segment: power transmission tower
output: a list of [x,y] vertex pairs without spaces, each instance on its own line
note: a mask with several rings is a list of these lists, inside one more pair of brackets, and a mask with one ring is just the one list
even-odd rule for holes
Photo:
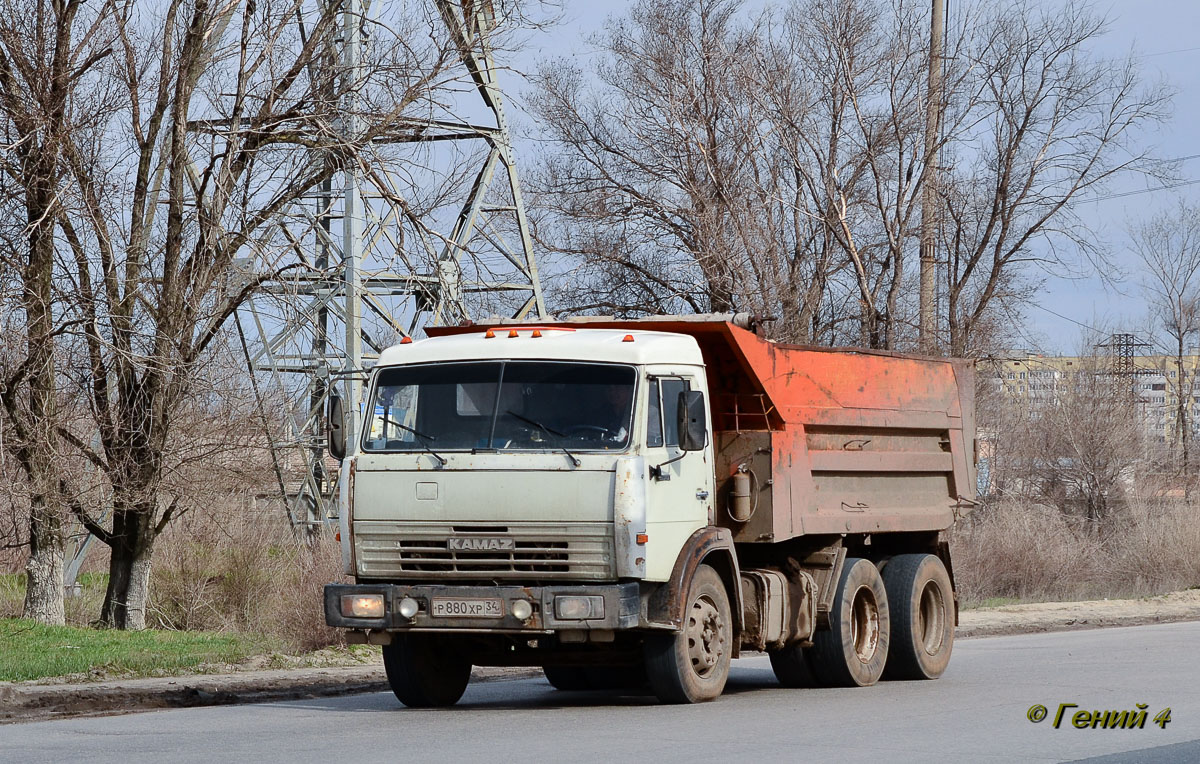
[[1114,380],[1128,385],[1128,394],[1133,398],[1137,397],[1138,376],[1153,374],[1153,370],[1136,367],[1134,359],[1137,352],[1140,348],[1150,347],[1149,343],[1138,341],[1136,335],[1129,333],[1113,333],[1107,342],[1097,344],[1097,348],[1103,348],[1109,351],[1111,362],[1111,373]]
[[1149,372],[1136,367],[1134,361],[1135,351],[1140,348],[1149,347],[1148,343],[1138,341],[1135,335],[1130,333],[1113,333],[1108,342],[1098,344],[1097,347],[1104,348],[1109,351],[1111,359],[1111,373],[1118,376],[1130,376]]
[[[430,325],[456,323],[478,315],[502,312],[515,317],[546,314],[490,39],[497,22],[491,0],[433,0],[461,63],[467,90],[482,102],[487,122],[413,117],[402,122],[402,130],[373,144],[379,152],[405,146],[424,151],[421,170],[400,178],[394,165],[353,164],[302,204],[287,209],[274,224],[292,243],[296,268],[270,280],[240,311],[238,326],[268,432],[281,407],[287,424],[283,435],[270,435],[275,473],[293,525],[313,530],[335,514],[331,500],[333,484],[326,465],[324,411],[331,392],[340,386],[346,402],[348,442],[355,442],[364,418],[360,406],[363,376],[385,347]],[[341,37],[330,41],[326,63],[341,80],[340,128],[347,143],[360,139],[358,117],[366,102],[351,84],[359,80],[361,63],[369,50],[370,0],[342,0]],[[422,216],[410,202],[416,184],[444,182],[446,176],[471,178],[453,222]],[[443,149],[461,144],[481,145],[474,173],[463,172],[461,154]],[[429,171],[438,161],[456,163],[453,172]],[[267,392],[276,396],[268,414]]]

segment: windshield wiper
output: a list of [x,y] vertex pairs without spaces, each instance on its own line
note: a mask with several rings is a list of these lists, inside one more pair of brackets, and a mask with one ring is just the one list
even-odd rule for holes
[[418,438],[418,442],[424,450],[437,459],[442,467],[447,464],[447,460],[427,445],[425,441],[434,441],[435,437],[423,433],[389,418],[385,417],[385,421],[393,426],[410,433]]
[[[511,410],[506,410],[506,413],[520,420],[537,427],[548,433],[560,438],[565,438],[564,434],[550,428],[542,423],[517,413]],[[566,455],[570,458],[575,467],[581,467],[581,462],[576,456],[560,443],[558,448]]]

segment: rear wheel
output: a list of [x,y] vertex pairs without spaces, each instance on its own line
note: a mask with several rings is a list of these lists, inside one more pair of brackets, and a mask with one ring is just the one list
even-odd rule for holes
[[884,566],[882,577],[887,592],[890,610],[891,636],[885,679],[936,679],[944,672],[950,659],[954,636],[954,603],[952,586],[944,564],[938,557],[928,554],[907,554],[894,557]]
[[556,689],[562,691],[582,691],[594,689],[586,667],[578,666],[552,666],[543,666],[543,671],[549,683]]
[[775,675],[782,686],[790,688],[801,688],[817,686],[818,682],[814,676],[805,654],[805,649],[797,645],[793,645],[784,648],[768,651],[772,669]]
[[721,578],[709,565],[699,565],[690,585],[682,630],[676,634],[655,634],[648,637],[645,646],[645,666],[651,688],[660,700],[667,703],[692,703],[712,700],[720,695],[726,683],[730,667],[733,635],[729,600]]
[[823,684],[831,686],[866,686],[878,682],[887,662],[890,626],[887,594],[878,570],[871,561],[860,558],[846,558],[830,613],[830,629],[816,632],[808,655],[814,675]]
[[458,648],[454,640],[425,634],[399,634],[393,636],[392,643],[383,647],[384,665],[389,684],[396,698],[405,705],[413,708],[447,706],[455,704],[462,696],[470,679],[471,662]]

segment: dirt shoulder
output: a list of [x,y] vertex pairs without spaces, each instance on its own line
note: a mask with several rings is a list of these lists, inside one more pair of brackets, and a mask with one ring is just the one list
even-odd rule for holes
[[[294,668],[264,668],[278,662],[278,658],[250,663],[222,673],[140,679],[110,679],[83,681],[81,676],[34,682],[0,683],[0,723],[51,719],[65,716],[100,715],[157,709],[303,699],[388,690],[380,657],[376,653],[369,662],[355,665],[331,665]],[[961,611],[957,637],[964,638],[1147,624],[1200,619],[1200,590],[1191,590],[1142,599],[1024,604]],[[541,670],[476,667],[471,681],[491,681],[538,676]]]
[[1137,599],[1021,604],[961,611],[956,637],[963,638],[1151,624],[1181,621],[1200,620],[1200,588]]

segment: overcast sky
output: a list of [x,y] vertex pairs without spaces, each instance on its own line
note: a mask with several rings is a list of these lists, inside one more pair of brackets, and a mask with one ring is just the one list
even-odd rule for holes
[[[1051,274],[1039,299],[1027,311],[1025,348],[1046,351],[1072,351],[1077,348],[1084,324],[1112,330],[1138,330],[1146,324],[1144,305],[1139,292],[1136,260],[1129,255],[1125,228],[1128,221],[1148,216],[1180,195],[1200,200],[1200,156],[1180,163],[1181,182],[1198,181],[1172,190],[1127,195],[1086,204],[1081,210],[1124,268],[1124,284],[1117,290],[1107,289],[1097,277],[1069,278]],[[1110,0],[1095,3],[1098,11],[1106,12],[1112,28],[1096,45],[1103,55],[1123,56],[1132,50],[1141,56],[1147,77],[1163,77],[1175,91],[1173,119],[1144,142],[1164,159],[1200,155],[1200,34],[1200,3],[1195,0]],[[567,0],[563,22],[543,33],[536,34],[514,64],[521,71],[531,71],[536,60],[565,55],[586,58],[589,54],[586,38],[601,28],[606,17],[631,5],[627,0],[593,1]],[[1147,182],[1134,176],[1117,182],[1110,193],[1139,192],[1147,188]],[[524,83],[503,83],[519,110]],[[956,0],[947,0],[951,14]],[[519,124],[523,115],[513,114]]]

